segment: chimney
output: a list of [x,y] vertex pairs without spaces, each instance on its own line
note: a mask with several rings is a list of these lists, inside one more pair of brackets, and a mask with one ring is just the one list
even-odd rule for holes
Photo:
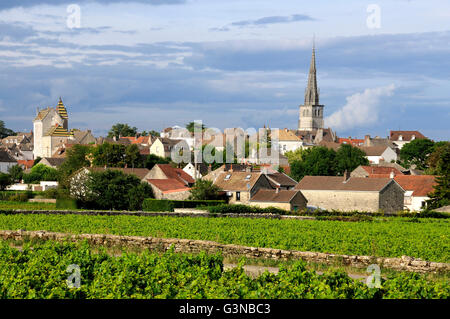
[[344,177],[344,181],[343,181],[344,183],[347,182],[350,177],[350,171],[349,173],[346,169],[343,175]]
[[208,172],[209,174],[212,170],[212,164],[209,164],[208,167]]
[[233,164],[230,165],[230,170],[228,171],[233,172]]

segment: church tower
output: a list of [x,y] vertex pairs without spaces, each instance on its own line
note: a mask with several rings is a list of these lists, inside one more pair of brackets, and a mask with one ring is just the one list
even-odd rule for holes
[[299,119],[298,130],[303,131],[312,131],[318,129],[322,129],[324,124],[323,117],[323,111],[324,105],[319,105],[319,91],[317,85],[316,71],[315,52],[315,46],[313,43],[312,55],[308,79],[308,83],[307,87],[305,91],[305,98],[304,105],[300,105]]

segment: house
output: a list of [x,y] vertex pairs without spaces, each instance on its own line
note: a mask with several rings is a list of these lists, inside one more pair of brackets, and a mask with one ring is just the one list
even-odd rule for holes
[[[303,141],[297,136],[296,136],[294,132],[285,128],[286,129],[277,130],[278,134],[278,146],[277,148],[282,155],[289,151],[294,151],[300,148],[302,148],[303,144]],[[274,131],[272,129],[271,133]]]
[[426,139],[426,138],[423,134],[418,131],[390,131],[390,134],[389,139],[400,149],[406,144],[410,142],[415,139]]
[[45,157],[39,161],[39,164],[42,164],[47,166],[53,168],[57,169],[59,167],[64,163],[65,159],[64,157]]
[[190,188],[195,182],[195,180],[181,168],[175,168],[168,164],[155,164],[147,176],[147,181],[153,190],[156,199],[167,199],[186,200],[190,195]]
[[275,173],[267,173],[265,174],[270,183],[274,189],[287,190],[293,190],[297,184],[297,182],[293,179],[284,173],[277,172]]
[[363,146],[364,142],[364,139],[358,139],[349,137],[347,138],[338,138],[338,141],[336,141],[340,144],[347,144],[355,147],[362,146]]
[[165,158],[171,158],[172,153],[172,149],[173,150],[179,149],[177,150],[189,149],[189,147],[185,141],[166,138],[158,137],[152,144],[150,147],[150,154],[152,154]]
[[193,178],[196,179],[200,179],[204,176],[208,174],[210,172],[210,168],[204,163],[198,163],[194,165],[193,163],[189,163],[182,169]]
[[95,138],[91,132],[91,130],[81,131],[82,130],[72,129],[71,131],[73,134],[73,142],[71,143],[78,144],[84,144],[82,145],[94,144],[96,143],[96,139]]
[[378,164],[383,161],[388,162],[394,161],[394,163],[397,159],[397,155],[396,151],[392,148],[388,146],[384,145],[378,145],[376,146],[367,146],[359,147],[366,155],[366,157],[371,164]]
[[22,167],[23,170],[27,170],[32,168],[34,164],[34,160],[17,160],[17,164]]
[[[260,189],[273,189],[271,184],[265,175],[260,172],[247,172],[230,170],[221,172],[212,180],[214,184],[224,191],[225,191],[229,198],[229,202],[235,204],[248,204],[251,197]],[[204,179],[208,179],[207,175]]]
[[3,173],[8,173],[9,168],[13,166],[17,165],[17,160],[14,159],[7,151],[0,149],[0,172]]
[[392,148],[392,149],[396,149],[398,147],[388,138],[382,138],[378,136],[377,136],[373,138],[369,135],[365,135],[364,142],[362,146],[368,147],[377,146],[388,146]]
[[249,205],[258,207],[262,208],[271,207],[275,207],[289,211],[296,211],[305,209],[307,204],[307,200],[303,195],[301,191],[295,190],[281,190],[278,188],[273,190],[265,189],[260,189],[251,197],[249,201]]
[[[404,199],[404,209],[412,211],[421,211],[426,205],[426,201],[429,200],[428,194],[434,192],[434,186],[437,184],[435,180],[435,176],[429,175],[421,175],[417,176],[411,175],[395,175],[394,180],[405,190]],[[371,176],[370,177],[375,178],[378,176]]]
[[355,169],[351,172],[350,176],[353,177],[370,177],[371,175],[375,175],[384,177],[389,178],[392,173],[397,176],[398,175],[404,175],[401,171],[394,167],[380,166],[368,166],[360,165]]
[[297,185],[295,189],[301,191],[308,201],[308,206],[328,210],[373,212],[382,211],[386,213],[392,213],[403,210],[404,194],[404,190],[395,180],[388,178],[372,178],[350,177],[346,174],[344,177],[338,176],[305,176]]

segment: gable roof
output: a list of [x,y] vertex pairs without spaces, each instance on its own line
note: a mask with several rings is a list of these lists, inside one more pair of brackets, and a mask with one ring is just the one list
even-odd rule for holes
[[190,190],[190,188],[176,179],[172,178],[168,178],[170,179],[147,179],[147,181],[155,187],[162,191],[163,193],[178,192]]
[[394,172],[395,175],[403,175],[403,173],[401,171],[394,167],[380,166],[365,166],[361,165],[360,167],[366,171],[369,175],[374,174],[384,174],[389,176],[391,172]]
[[266,174],[266,176],[269,180],[269,182],[273,183],[277,187],[293,187],[297,185],[297,182],[287,175],[286,174],[277,172],[277,173]]
[[10,163],[17,162],[7,151],[3,150],[0,149],[0,162],[8,162]]
[[367,156],[381,156],[385,151],[388,147],[389,146],[383,145],[379,145],[375,146],[363,146],[359,147],[366,155]]
[[340,176],[305,176],[297,185],[294,189],[303,190],[324,190],[347,191],[362,191],[379,192],[390,183],[393,181],[389,178],[365,178],[351,177],[344,183],[344,177]]
[[[257,172],[233,172],[229,171],[227,172],[222,172],[217,176],[213,182],[224,191],[249,191],[248,185],[250,185],[250,190],[262,175],[261,173]],[[227,180],[226,178],[229,174],[229,178]],[[250,179],[246,179],[248,175]]]
[[418,131],[390,131],[390,140],[394,141],[398,141],[401,134],[402,138],[402,141],[411,141],[413,136],[414,136],[415,139],[426,139],[426,138],[423,134]]
[[278,132],[278,140],[281,141],[294,141],[299,142],[302,140],[291,131],[287,129],[279,129]]
[[277,192],[275,190],[261,189],[257,192],[251,197],[250,202],[270,202],[289,203],[294,197],[298,193],[302,193],[298,190],[281,190]]
[[426,196],[430,193],[434,191],[433,186],[437,185],[435,180],[435,176],[429,175],[399,175],[394,177],[395,181],[404,189],[408,191],[413,191],[412,196]]
[[173,167],[169,164],[156,164],[155,166],[159,167],[163,172],[167,178],[168,179],[175,179],[182,183],[183,185],[196,183],[195,182],[195,180],[188,174],[180,168],[175,168]]
[[61,157],[45,157],[41,160],[46,160],[50,165],[54,167],[58,167],[62,165],[66,159],[67,158]]
[[52,109],[49,107],[48,107],[44,109],[39,111],[35,119],[34,118],[35,122],[37,120],[42,120],[50,113]]

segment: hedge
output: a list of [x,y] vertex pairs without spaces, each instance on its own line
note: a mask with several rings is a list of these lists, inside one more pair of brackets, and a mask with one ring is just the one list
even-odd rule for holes
[[236,204],[238,205],[222,205],[210,207],[206,207],[210,214],[273,214],[286,215],[290,213],[285,210],[278,208],[274,207],[260,208],[255,206],[251,206]]
[[146,198],[143,202],[142,209],[145,211],[163,212],[166,211],[173,212],[174,210],[174,206],[173,201],[167,200],[161,200]]
[[200,206],[215,206],[222,205],[226,203],[224,200],[184,200],[186,201],[180,200],[172,200],[170,201],[174,204],[174,208],[196,208]]
[[77,202],[75,199],[57,199],[56,202],[56,209],[70,210],[79,208],[78,207]]

